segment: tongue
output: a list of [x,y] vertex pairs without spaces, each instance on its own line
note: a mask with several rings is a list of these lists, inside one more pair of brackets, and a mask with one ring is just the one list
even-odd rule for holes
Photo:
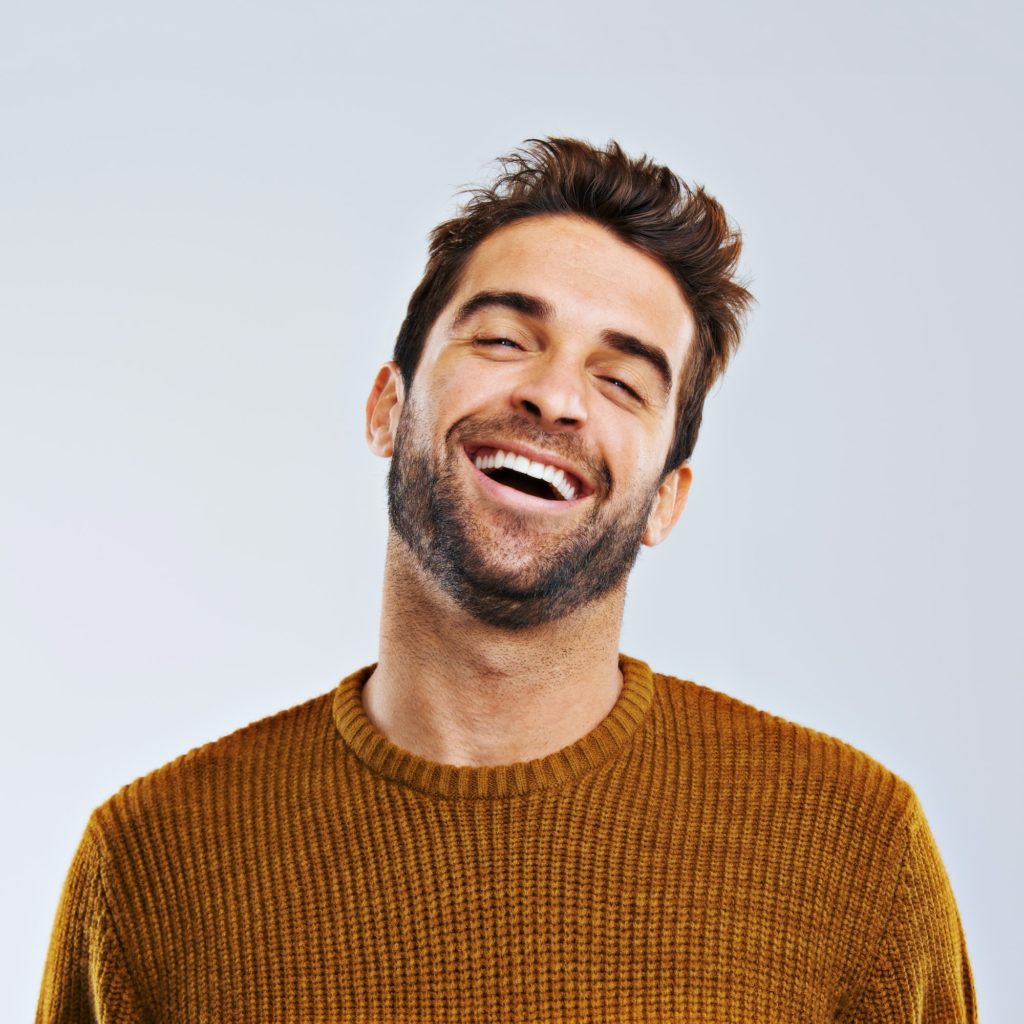
[[545,481],[507,468],[502,468],[488,474],[491,478],[504,485],[525,493],[551,500],[562,500],[560,495]]

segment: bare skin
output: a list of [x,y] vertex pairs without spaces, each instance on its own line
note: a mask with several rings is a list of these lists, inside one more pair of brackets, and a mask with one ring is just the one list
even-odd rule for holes
[[[692,473],[687,463],[662,476],[674,429],[681,370],[695,331],[692,314],[672,276],[659,263],[596,225],[572,216],[551,216],[515,223],[488,236],[469,260],[459,287],[428,335],[413,384],[416,400],[410,403],[398,368],[390,362],[379,371],[367,403],[367,438],[372,452],[390,458],[404,405],[418,442],[453,467],[461,506],[471,517],[481,557],[498,572],[529,579],[540,552],[558,550],[591,515],[610,523],[654,497],[642,538],[645,545],[657,545],[671,532],[685,504]],[[395,745],[434,762],[467,766],[510,764],[547,756],[588,734],[609,714],[621,691],[618,651],[625,595],[624,583],[567,615],[528,628],[508,630],[481,621],[458,604],[422,566],[410,547],[392,531],[387,548],[378,666],[363,688],[363,706],[372,724]],[[506,420],[510,414],[552,438],[551,444],[524,448],[516,437],[480,437],[483,443],[563,465],[578,486],[572,500],[546,500],[494,482],[473,466],[477,445],[452,449],[447,431],[467,418]],[[542,300],[543,310],[510,308],[506,301],[485,302],[461,320],[456,315],[475,296],[512,293]],[[664,357],[664,367],[619,340],[638,339]],[[555,435],[565,434],[587,458],[567,461]],[[596,464],[606,468],[610,492],[592,468]]]
[[[575,620],[576,638],[569,634],[566,620],[520,633],[509,633],[479,622],[445,599],[423,599],[436,586],[426,579],[406,546],[393,538],[389,543],[382,613],[380,662],[363,691],[363,705],[372,723],[397,746],[433,761],[459,765],[499,765],[542,757],[570,744],[597,726],[613,707],[622,686],[616,655],[623,601],[588,606]],[[585,636],[594,640],[584,651],[574,640]]]

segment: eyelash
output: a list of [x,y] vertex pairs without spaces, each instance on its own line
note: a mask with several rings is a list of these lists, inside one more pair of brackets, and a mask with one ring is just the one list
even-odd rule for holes
[[505,347],[503,343],[516,348],[522,348],[519,344],[511,339],[504,337],[481,337],[473,339],[475,345],[488,345]]
[[604,379],[618,389],[623,391],[637,401],[642,401],[641,397],[634,389],[624,382],[616,378],[605,377]]
[[[473,344],[483,346],[510,347],[521,349],[521,345],[513,340],[506,337],[478,337],[473,339]],[[637,402],[643,402],[642,398],[636,390],[618,378],[604,377],[603,379],[617,389],[622,391]]]

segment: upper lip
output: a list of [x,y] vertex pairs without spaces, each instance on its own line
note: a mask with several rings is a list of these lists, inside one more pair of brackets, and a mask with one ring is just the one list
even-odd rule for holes
[[552,453],[541,450],[519,442],[500,439],[475,440],[464,445],[465,450],[471,461],[479,450],[486,448],[510,452],[561,470],[579,482],[580,491],[576,498],[586,497],[595,491],[595,484],[584,471],[572,463]]

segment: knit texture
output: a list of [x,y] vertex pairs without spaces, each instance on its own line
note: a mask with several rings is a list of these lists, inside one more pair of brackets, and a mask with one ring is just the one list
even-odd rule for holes
[[336,690],[197,749],[126,787],[93,813],[66,880],[45,969],[36,1022],[184,1024],[341,1024],[345,1022],[664,1022],[770,1024],[774,1022],[975,1022],[973,985],[954,897],[920,806],[909,785],[855,748],[690,682],[653,674],[643,662],[622,657],[624,685],[612,712],[592,733],[548,757],[504,767],[461,767],[433,764],[396,747],[374,728],[361,707],[361,689],[371,667],[345,678]]

